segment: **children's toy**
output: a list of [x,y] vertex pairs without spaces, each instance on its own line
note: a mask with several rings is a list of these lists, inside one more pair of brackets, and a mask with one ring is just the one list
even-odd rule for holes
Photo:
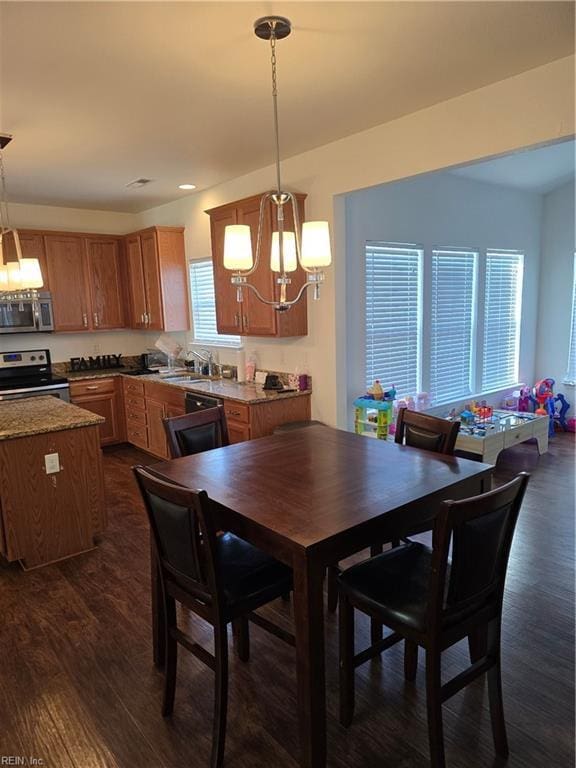
[[467,425],[473,425],[475,422],[475,415],[473,411],[468,409],[464,409],[460,414],[460,419],[462,424]]
[[538,404],[535,413],[539,415],[549,415],[549,437],[554,436],[555,401],[553,389],[556,380],[550,378],[546,378],[537,382],[534,387],[534,396]]
[[358,398],[354,401],[355,413],[355,433],[380,439],[387,439],[393,425],[394,413],[394,399],[397,391],[393,387],[389,390],[382,390],[381,399],[375,399],[374,386],[372,392],[363,397]]
[[[569,428],[569,423],[566,419],[566,414],[570,407],[570,404],[566,400],[562,393],[558,393],[554,399],[555,408],[557,403],[561,404],[559,410],[554,412],[554,418],[560,425],[564,431],[576,431]],[[573,419],[568,421],[574,421]]]
[[[532,399],[531,395],[531,391],[530,387],[524,386],[519,390],[518,395],[518,401],[517,412],[530,412],[530,404]],[[516,392],[513,393],[516,395]]]

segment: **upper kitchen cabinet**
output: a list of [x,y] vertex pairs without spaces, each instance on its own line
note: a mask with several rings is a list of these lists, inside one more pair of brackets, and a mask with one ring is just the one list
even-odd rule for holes
[[53,233],[44,236],[48,282],[52,294],[55,331],[68,332],[103,330],[126,327],[123,294],[120,249],[120,242],[117,238],[102,236],[85,236]]
[[[307,306],[306,295],[288,311],[280,313],[258,300],[249,288],[243,289],[244,299],[241,304],[236,301],[236,289],[230,282],[231,272],[223,267],[224,239],[225,227],[230,224],[248,224],[251,228],[253,253],[255,257],[261,195],[238,201],[206,211],[210,217],[212,250],[215,290],[217,327],[219,333],[253,336],[283,337],[307,335]],[[261,246],[260,263],[248,281],[255,286],[266,299],[279,298],[279,288],[275,282],[275,275],[270,268],[270,256],[272,233],[276,226],[272,202],[265,212]],[[293,299],[306,280],[306,273],[299,265],[297,270],[289,274],[292,281],[287,290],[288,301]],[[285,207],[285,230],[293,229],[293,220],[291,206]],[[305,195],[297,195],[300,221],[304,221],[304,205]]]
[[172,331],[188,330],[190,326],[188,294],[188,285],[184,245],[183,228],[169,227],[153,227],[148,229],[128,235],[125,239],[129,279],[128,283],[130,300],[131,320],[131,327],[141,329]]

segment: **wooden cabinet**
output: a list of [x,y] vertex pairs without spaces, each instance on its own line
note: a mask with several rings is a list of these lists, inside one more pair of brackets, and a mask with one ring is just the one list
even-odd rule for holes
[[106,421],[100,427],[100,442],[101,446],[119,443],[125,440],[124,420],[121,384],[121,379],[117,377],[106,378],[102,377],[94,377],[96,378],[70,382],[70,391],[71,403],[104,417]]
[[[247,224],[251,227],[253,252],[255,256],[261,196],[255,196],[206,211],[211,220],[211,239],[215,289],[217,325],[219,333],[238,334],[244,336],[265,336],[278,337],[307,335],[307,300],[305,296],[287,312],[280,313],[259,301],[250,289],[244,289],[244,299],[241,304],[236,301],[236,288],[230,284],[231,272],[223,268],[224,228],[230,224]],[[275,282],[275,274],[270,269],[270,254],[272,233],[276,226],[273,211],[274,207],[271,203],[265,212],[260,262],[257,268],[248,281],[255,286],[265,298],[279,297],[279,288]],[[287,291],[288,300],[293,299],[306,280],[305,272],[299,267],[290,276],[292,282]],[[285,230],[293,229],[291,206],[285,206]],[[304,221],[304,205],[305,195],[298,195],[300,221]]]
[[224,406],[230,442],[234,443],[271,435],[276,427],[289,422],[310,420],[311,414],[310,395],[303,395],[298,397],[273,400],[261,403],[247,404],[231,400],[224,400]]
[[135,381],[125,378],[123,382],[127,437],[128,442],[146,450],[159,458],[170,458],[163,425],[163,419],[184,414],[185,410],[184,402],[185,398],[185,392],[178,388],[160,383]]
[[120,241],[116,238],[94,236],[86,237],[64,234],[46,234],[44,238],[48,281],[52,293],[55,331],[67,332],[103,330],[125,327],[122,269],[120,257]]
[[45,237],[46,255],[48,278],[53,301],[54,331],[69,332],[86,331],[91,329],[90,318],[90,308],[83,243],[81,238],[65,235],[51,235]]
[[125,237],[128,272],[128,286],[130,301],[131,328],[172,331],[188,330],[190,326],[187,270],[184,249],[183,228],[154,227]]
[[123,292],[123,276],[120,257],[120,242],[116,239],[100,237],[90,237],[85,239],[87,273],[88,279],[92,329],[97,330],[106,330],[120,328],[126,326],[125,313],[125,302]]

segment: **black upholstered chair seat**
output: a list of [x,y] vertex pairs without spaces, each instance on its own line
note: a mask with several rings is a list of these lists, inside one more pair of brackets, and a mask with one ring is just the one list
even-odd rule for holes
[[432,554],[431,550],[423,544],[409,542],[349,568],[339,576],[339,589],[348,595],[352,603],[361,603],[368,609],[374,608],[385,625],[388,619],[393,625],[399,622],[419,631],[423,631],[425,625]]
[[292,589],[292,569],[231,533],[225,533],[217,537],[216,548],[217,563],[222,581],[224,595],[228,605],[251,600],[258,596],[264,600],[271,599]]
[[[382,623],[394,626],[401,624],[419,632],[425,632],[432,559],[432,550],[424,544],[409,542],[347,569],[339,578],[340,588],[347,593],[352,603],[364,605],[368,610],[373,609],[377,610]],[[480,609],[484,601],[480,600],[463,610],[446,612],[444,622],[448,625]],[[446,575],[450,576],[450,565]]]

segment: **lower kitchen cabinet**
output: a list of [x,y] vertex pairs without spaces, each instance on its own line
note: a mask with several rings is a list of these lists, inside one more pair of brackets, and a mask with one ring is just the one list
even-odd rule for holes
[[100,442],[102,446],[120,443],[125,440],[124,413],[121,381],[119,377],[96,377],[92,379],[85,379],[70,382],[70,397],[73,404],[97,414],[105,418],[104,424],[100,425]]
[[291,422],[311,420],[311,411],[310,394],[296,397],[247,404],[231,400],[224,400],[224,406],[230,442],[235,443],[266,436],[271,435],[276,427]]
[[126,419],[127,441],[143,449],[160,458],[170,458],[162,419],[185,414],[184,404],[185,392],[179,388],[161,383],[137,381],[132,379],[124,379],[124,399]]

